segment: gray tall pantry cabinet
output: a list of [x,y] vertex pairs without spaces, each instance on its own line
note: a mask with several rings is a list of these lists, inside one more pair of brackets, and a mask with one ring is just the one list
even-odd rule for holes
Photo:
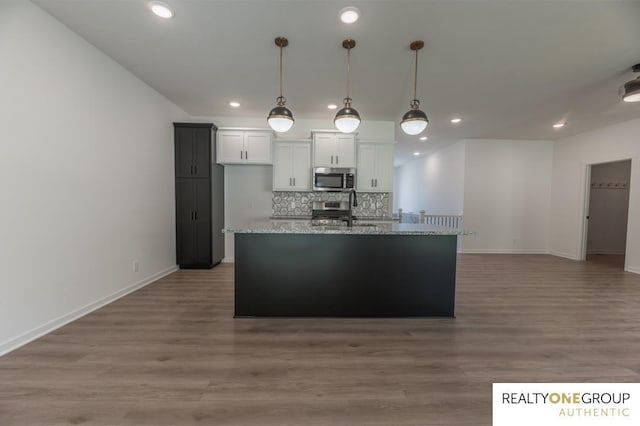
[[175,163],[176,229],[176,246],[177,264],[182,268],[210,268],[221,262],[224,256],[224,236],[222,232],[224,224],[224,178],[223,167],[216,164],[215,134],[216,126],[211,123],[174,123]]

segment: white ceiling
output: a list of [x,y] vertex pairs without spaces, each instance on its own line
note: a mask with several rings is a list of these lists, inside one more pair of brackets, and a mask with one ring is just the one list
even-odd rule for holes
[[[164,22],[150,13],[144,0],[34,0],[36,3],[193,116],[266,116],[278,94],[278,50],[273,41],[276,36],[285,35],[291,44],[284,50],[285,93],[287,104],[297,118],[331,118],[334,113],[326,109],[328,102],[340,105],[345,93],[345,52],[340,41],[352,36],[358,44],[352,52],[352,103],[364,119],[397,121],[408,108],[412,90],[413,57],[408,44],[415,39],[424,39],[425,47],[420,51],[418,97],[430,119],[427,143],[397,132],[396,164],[409,160],[414,150],[426,151],[466,138],[555,139],[640,117],[640,104],[622,104],[618,88],[635,76],[629,68],[640,61],[640,1],[598,0],[443,0],[437,1],[379,0],[359,1],[303,0],[164,0],[175,10],[175,18]],[[340,23],[337,11],[346,6],[357,6],[363,14],[353,26]],[[463,116],[464,122],[455,127],[448,122],[453,115]],[[554,131],[551,124],[566,118],[567,127]],[[227,104],[237,99],[243,106],[235,111]]]

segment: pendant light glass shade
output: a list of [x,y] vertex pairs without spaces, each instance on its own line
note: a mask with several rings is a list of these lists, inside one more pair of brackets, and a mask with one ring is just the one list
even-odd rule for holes
[[[417,135],[424,131],[428,124],[428,119],[426,115],[423,111],[418,108],[419,104],[419,101],[413,99],[412,104],[412,109],[403,115],[400,125],[404,133],[408,135]],[[413,108],[414,101],[418,105],[416,108]]]
[[336,127],[340,132],[345,133],[351,133],[355,131],[359,126],[361,121],[358,115],[350,115],[348,116],[344,116],[336,117],[334,123]]
[[267,120],[270,127],[275,131],[281,133],[286,132],[291,129],[294,123],[294,119],[292,114],[290,110],[285,107],[283,102],[281,106],[278,102],[278,106],[274,107],[270,112]]
[[344,107],[338,111],[334,119],[334,124],[339,131],[343,133],[352,133],[359,127],[361,120],[359,113],[355,109],[351,107],[352,100],[349,95],[350,83],[350,51],[356,44],[355,40],[347,39],[343,41],[342,45],[347,51],[347,96],[343,99]]
[[268,120],[269,125],[275,132],[282,133],[286,132],[291,129],[295,121],[291,118],[282,118],[278,117],[270,116]]
[[288,40],[284,37],[278,37],[275,39],[275,43],[280,49],[280,95],[277,99],[277,106],[271,110],[267,118],[268,124],[273,131],[280,133],[284,133],[291,129],[295,121],[292,113],[289,109],[285,107],[286,99],[282,96],[283,91],[282,89],[283,85],[282,68],[282,49],[288,45]]
[[334,124],[338,130],[344,133],[352,133],[358,128],[361,121],[359,114],[355,109],[351,108],[351,98],[345,98],[344,103],[345,107],[338,111],[334,120]]
[[414,87],[414,97],[410,104],[411,109],[403,115],[403,117],[400,126],[405,134],[413,136],[419,134],[425,130],[429,122],[426,113],[419,109],[420,103],[418,99],[416,99],[418,62],[418,52],[424,45],[424,41],[418,40],[411,43],[410,47],[415,53]]

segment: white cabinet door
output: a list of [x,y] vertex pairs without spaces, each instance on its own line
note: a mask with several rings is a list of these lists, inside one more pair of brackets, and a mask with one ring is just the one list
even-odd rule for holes
[[245,151],[244,157],[246,164],[272,164],[271,134],[267,132],[258,132],[246,131],[244,135],[244,149]]
[[275,155],[273,173],[273,189],[279,191],[305,191],[311,189],[311,148],[309,142],[275,142]]
[[343,134],[339,133],[341,134],[336,134],[336,142],[335,149],[336,159],[335,166],[340,167],[351,168],[356,166],[355,155],[355,136],[351,134]]
[[217,162],[220,164],[239,164],[244,162],[244,131],[230,131],[219,131],[217,139],[217,153],[218,151]]
[[313,135],[314,151],[314,167],[338,167],[335,163],[335,146],[336,142],[335,135],[331,133],[317,133]]
[[293,144],[292,155],[292,168],[293,186],[295,190],[302,191],[311,190],[311,149],[309,143],[299,144]]
[[358,144],[358,153],[356,179],[357,179],[357,190],[364,192],[392,192],[393,188],[393,144],[364,144]]
[[394,169],[393,164],[394,144],[383,144],[377,146],[376,162],[375,191],[380,192],[393,192],[393,175]]
[[376,160],[377,147],[374,145],[359,144],[358,149],[358,160],[356,173],[357,187],[357,191],[364,192],[371,192],[375,190]]
[[292,190],[293,181],[291,168],[293,155],[292,154],[293,148],[292,144],[284,143],[275,143],[275,155],[273,169],[273,189],[277,191],[288,191]]
[[337,167],[352,168],[356,166],[355,155],[355,136],[351,134],[335,133],[315,133],[313,137],[314,148],[314,159],[313,161],[314,167]]
[[217,162],[220,164],[273,164],[272,154],[271,133],[263,130],[230,130],[222,129],[218,131],[217,148],[218,155]]

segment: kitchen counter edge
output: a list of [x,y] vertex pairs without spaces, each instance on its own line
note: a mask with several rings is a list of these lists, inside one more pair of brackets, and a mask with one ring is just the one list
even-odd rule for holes
[[421,224],[399,223],[375,223],[375,226],[365,224],[355,225],[353,227],[341,226],[315,226],[305,222],[284,222],[280,220],[270,220],[251,223],[244,226],[225,228],[223,233],[245,233],[268,234],[340,234],[363,235],[475,235],[475,232],[467,230],[450,228]]

